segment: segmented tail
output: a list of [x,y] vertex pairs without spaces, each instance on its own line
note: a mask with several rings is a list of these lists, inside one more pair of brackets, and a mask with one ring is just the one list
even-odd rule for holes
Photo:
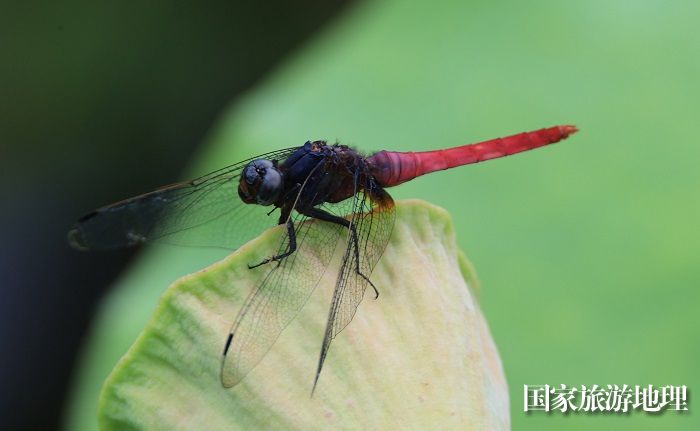
[[578,131],[574,125],[565,125],[541,129],[536,131],[527,132],[474,144],[465,145],[448,149],[422,152],[399,152],[381,151],[368,158],[371,171],[377,181],[384,187],[392,187],[428,173],[506,156],[552,144],[564,139]]

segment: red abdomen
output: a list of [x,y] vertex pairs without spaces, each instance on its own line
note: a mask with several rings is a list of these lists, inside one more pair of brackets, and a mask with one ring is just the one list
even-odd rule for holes
[[433,151],[419,152],[397,152],[381,151],[367,158],[373,177],[384,187],[394,186],[431,172],[506,156],[555,143],[566,138],[578,130],[575,126],[566,125],[547,128],[531,132],[527,132],[474,144],[465,145],[453,148]]

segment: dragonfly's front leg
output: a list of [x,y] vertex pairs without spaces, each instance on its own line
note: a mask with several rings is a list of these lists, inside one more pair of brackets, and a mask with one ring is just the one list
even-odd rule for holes
[[375,299],[377,299],[379,295],[378,289],[376,287],[365,274],[362,273],[360,269],[360,259],[359,250],[360,250],[357,232],[356,231],[355,226],[346,219],[329,213],[323,210],[316,208],[312,208],[304,213],[307,215],[322,220],[342,225],[350,230],[351,236],[352,242],[353,240],[355,260],[355,273],[368,282],[370,286],[374,289],[375,295]]
[[289,240],[289,243],[287,251],[278,255],[267,258],[257,264],[253,265],[248,264],[248,268],[252,269],[268,263],[276,261],[279,262],[283,259],[287,257],[296,251],[297,247],[296,234],[293,221],[290,216],[287,221],[287,228]]

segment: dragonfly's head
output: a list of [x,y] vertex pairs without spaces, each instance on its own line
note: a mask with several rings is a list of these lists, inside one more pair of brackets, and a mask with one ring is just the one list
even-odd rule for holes
[[238,192],[240,197],[245,203],[254,204],[258,204],[266,206],[275,203],[283,190],[283,175],[272,161],[265,159],[258,159],[251,162],[243,169],[239,185]]

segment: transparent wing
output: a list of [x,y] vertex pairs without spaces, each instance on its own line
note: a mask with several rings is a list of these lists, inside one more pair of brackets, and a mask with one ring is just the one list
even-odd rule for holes
[[238,195],[238,184],[242,169],[251,161],[258,158],[283,161],[298,148],[290,148],[261,155],[213,172],[194,180],[175,184],[98,209],[80,219],[69,233],[70,242],[78,248],[96,250],[116,249],[152,241],[183,245],[219,247],[229,249],[235,249],[258,234],[265,228],[277,224],[277,217],[265,217],[271,208],[258,205],[248,205],[242,202]]
[[[297,213],[293,218],[297,240],[297,251],[277,263],[273,262],[259,268],[269,271],[264,280],[248,297],[231,328],[224,350],[221,366],[221,380],[224,387],[232,387],[241,381],[262,359],[270,349],[281,333],[295,317],[304,305],[320,280],[334,253],[335,248],[345,228],[339,225],[308,218]],[[276,255],[289,250],[289,236],[285,233]]]
[[355,226],[353,239],[353,228],[349,229],[349,237],[334,291],[314,384],[315,388],[331,342],[352,320],[370,282],[369,277],[384,251],[389,240],[395,222],[395,208],[392,198],[383,190],[369,187],[356,193],[350,214],[351,226]]

